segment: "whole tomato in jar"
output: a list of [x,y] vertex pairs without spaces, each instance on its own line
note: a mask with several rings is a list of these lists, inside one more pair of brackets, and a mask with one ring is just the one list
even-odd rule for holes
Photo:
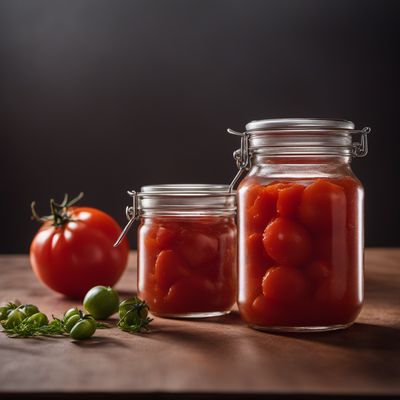
[[87,291],[95,285],[113,286],[118,281],[125,269],[127,264],[129,248],[126,238],[118,248],[113,247],[114,242],[121,232],[121,228],[113,218],[104,212],[94,208],[86,207],[72,207],[83,197],[82,193],[71,201],[66,194],[62,203],[56,203],[52,198],[50,202],[51,210],[51,216],[40,217],[35,210],[35,202],[32,203],[32,218],[43,223],[33,240],[30,247],[30,261],[34,272],[40,281],[53,290],[73,298],[83,298]]

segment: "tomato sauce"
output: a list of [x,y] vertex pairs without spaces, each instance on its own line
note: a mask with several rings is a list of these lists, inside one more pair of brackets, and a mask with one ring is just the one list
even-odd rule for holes
[[239,309],[244,320],[251,325],[261,327],[318,327],[338,325],[346,325],[354,321],[361,309],[363,295],[362,270],[362,231],[359,212],[362,202],[363,190],[359,181],[352,177],[344,177],[340,179],[317,179],[305,181],[275,182],[265,185],[258,178],[250,176],[244,179],[239,188],[239,228],[241,233],[240,256],[242,260],[239,273]]
[[233,217],[212,216],[208,217],[171,217],[145,218],[139,230],[139,296],[148,303],[151,313],[162,316],[202,316],[228,312],[236,301],[237,287],[236,225]]

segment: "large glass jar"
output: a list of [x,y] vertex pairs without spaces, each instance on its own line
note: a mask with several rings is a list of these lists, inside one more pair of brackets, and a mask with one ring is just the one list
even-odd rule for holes
[[148,303],[151,313],[156,316],[178,318],[197,318],[217,316],[229,313],[237,299],[237,232],[235,220],[236,208],[235,194],[228,191],[228,186],[222,185],[158,185],[141,187],[141,193],[130,192],[135,198],[132,214],[140,218],[141,222],[138,232],[138,295]]
[[[363,187],[352,171],[350,164],[352,156],[362,156],[366,154],[366,135],[370,130],[355,131],[353,122],[340,120],[296,119],[256,120],[246,125],[246,131],[243,135],[241,151],[235,152],[239,167],[249,172],[238,187],[239,241],[239,293],[238,304],[242,318],[253,328],[276,331],[317,331],[338,329],[350,326],[359,314],[363,301]],[[358,143],[352,140],[355,134],[362,135]]]

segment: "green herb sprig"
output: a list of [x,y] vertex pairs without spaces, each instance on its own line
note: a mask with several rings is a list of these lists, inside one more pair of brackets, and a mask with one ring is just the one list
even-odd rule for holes
[[2,327],[2,331],[10,337],[15,338],[19,337],[22,338],[37,336],[64,336],[68,335],[64,327],[63,321],[53,316],[53,320],[48,324],[41,326],[37,326],[26,319],[19,324],[13,327],[7,328],[5,326],[5,322],[3,321],[0,323]]
[[[96,329],[107,329],[112,328],[116,325],[97,321],[89,314],[85,314],[76,307],[70,309],[65,312],[62,320],[53,316],[52,322],[49,322],[47,316],[39,311],[40,310],[33,304],[10,303],[0,306],[0,331],[4,333],[11,338],[24,338],[42,336],[64,336],[79,340],[92,336]],[[119,305],[119,315],[120,319],[117,324],[120,329],[126,332],[135,333],[145,332],[149,331],[149,324],[154,320],[148,316],[149,308],[146,302],[137,297],[132,297],[122,301]],[[88,321],[92,324],[91,333],[88,337],[87,331],[89,326]],[[79,329],[73,329],[79,325]]]

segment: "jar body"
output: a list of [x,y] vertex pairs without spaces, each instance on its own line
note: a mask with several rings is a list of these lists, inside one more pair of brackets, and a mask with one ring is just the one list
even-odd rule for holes
[[139,296],[146,301],[152,313],[163,317],[190,318],[216,316],[228,313],[236,301],[237,293],[237,230],[234,217],[218,216],[195,216],[191,217],[179,216],[164,216],[142,218],[138,236],[138,286]]
[[272,157],[259,160],[241,183],[238,190],[239,232],[239,307],[242,318],[252,327],[266,330],[295,331],[332,330],[346,327],[353,323],[361,309],[363,298],[363,187],[351,170],[348,157],[334,157],[325,159]]

